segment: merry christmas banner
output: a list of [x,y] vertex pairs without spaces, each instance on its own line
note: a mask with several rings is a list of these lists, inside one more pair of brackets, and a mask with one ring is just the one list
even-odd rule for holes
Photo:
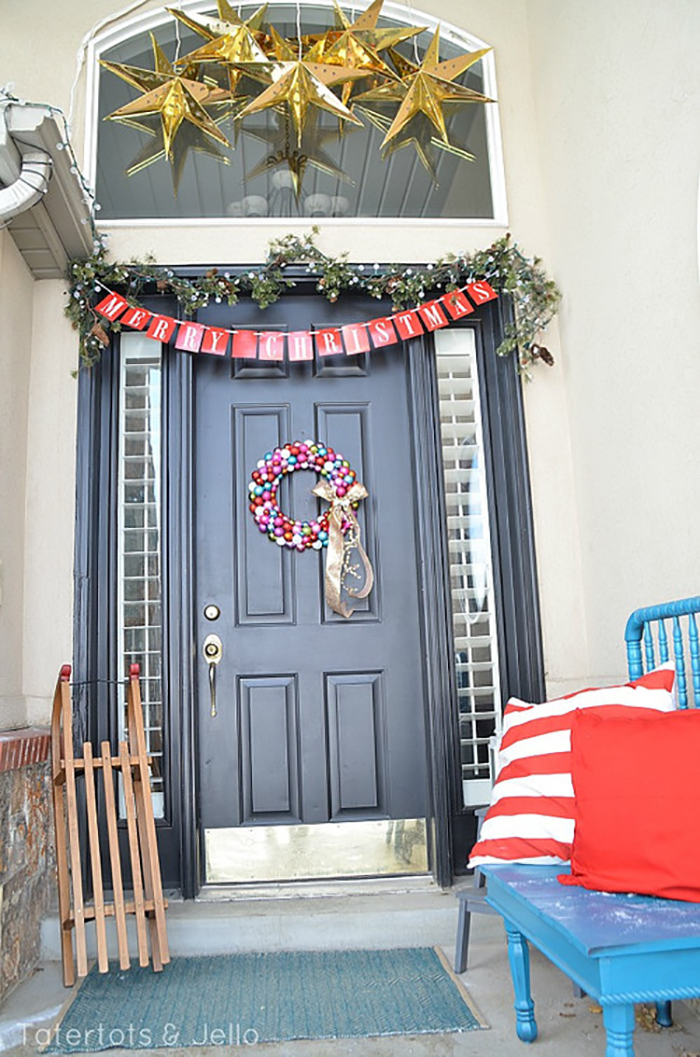
[[299,361],[312,360],[315,352],[318,356],[339,355],[355,355],[390,346],[446,326],[471,314],[476,307],[499,297],[487,281],[480,280],[408,310],[403,310],[365,322],[349,322],[336,327],[288,332],[244,329],[224,329],[154,313],[131,303],[123,296],[111,290],[94,309],[105,318],[135,330],[143,331],[150,339],[168,344],[181,351],[268,361]]

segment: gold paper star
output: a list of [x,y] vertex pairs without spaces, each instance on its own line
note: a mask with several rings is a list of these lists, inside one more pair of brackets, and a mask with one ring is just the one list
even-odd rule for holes
[[177,8],[166,8],[168,12],[185,25],[201,36],[210,41],[233,32],[243,26],[253,33],[260,34],[267,7],[267,3],[262,6],[248,19],[243,21],[235,10],[224,0],[217,0],[218,19],[202,15],[196,20]]
[[294,54],[293,47],[270,26],[277,61],[268,61],[265,65],[257,63],[240,64],[243,70],[258,71],[267,75],[272,83],[240,112],[239,118],[270,108],[277,108],[284,102],[291,113],[297,135],[297,144],[301,143],[308,110],[312,107],[327,111],[341,120],[362,124],[331,90],[329,86],[364,77],[365,73],[361,70],[315,62],[308,62]]
[[164,148],[168,157],[172,157],[174,139],[183,121],[191,123],[225,146],[230,147],[229,142],[203,107],[228,102],[232,99],[231,93],[215,85],[193,79],[193,68],[188,66],[181,74],[177,73],[151,33],[155,67],[153,72],[113,63],[103,62],[106,67],[129,83],[145,90],[145,94],[108,115],[108,119],[137,118],[159,113],[162,127]]
[[382,85],[357,97],[358,102],[400,102],[399,108],[382,144],[384,148],[416,115],[423,113],[432,123],[445,143],[449,143],[442,107],[447,103],[473,104],[493,101],[487,97],[461,85],[453,83],[454,79],[481,59],[490,49],[484,49],[471,53],[465,53],[452,59],[439,62],[439,29],[437,29],[420,65],[400,82]]
[[[196,63],[218,63],[227,67],[228,83],[231,92],[235,92],[242,74],[240,69],[230,68],[236,63],[267,62],[267,56],[259,44],[254,28],[259,30],[265,7],[260,8],[247,22],[241,21],[225,0],[219,0],[219,11],[222,16],[230,16],[230,20],[216,24],[228,27],[222,35],[211,37],[207,43],[180,59],[177,65]],[[168,9],[188,25],[192,24],[193,20],[174,9]]]
[[344,30],[349,31],[359,40],[379,51],[389,48],[424,31],[428,27],[410,27],[377,29],[377,23],[380,15],[384,0],[376,0],[351,24],[338,4],[338,0],[334,0],[334,7],[336,15],[336,21]]
[[[379,56],[378,51],[355,34],[353,25],[341,32],[329,31],[305,54],[305,62],[322,62],[329,65],[356,69],[364,71],[365,75],[378,74],[384,79],[397,80],[397,74]],[[352,92],[353,84],[348,82],[343,86],[342,101],[346,104]]]

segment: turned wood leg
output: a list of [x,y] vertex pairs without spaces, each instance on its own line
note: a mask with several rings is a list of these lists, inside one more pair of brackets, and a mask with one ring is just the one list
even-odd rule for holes
[[633,1034],[635,1025],[634,1004],[618,1004],[616,1005],[607,1005],[603,1007],[603,1018],[606,1031],[606,1046],[605,1057],[634,1057]]
[[509,921],[505,920],[505,925],[508,943],[508,953],[515,996],[516,1030],[519,1039],[525,1042],[533,1042],[537,1037],[537,1027],[534,1015],[534,1004],[531,997],[530,984],[530,973],[529,950],[526,939]]

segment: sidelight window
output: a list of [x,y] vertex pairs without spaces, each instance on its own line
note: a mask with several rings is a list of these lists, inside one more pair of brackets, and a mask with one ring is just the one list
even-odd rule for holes
[[454,660],[462,785],[465,806],[481,804],[488,800],[491,785],[489,741],[495,729],[500,707],[499,674],[495,618],[495,606],[485,468],[484,438],[480,411],[479,380],[474,331],[467,329],[436,332],[436,348],[441,436],[447,523]]
[[[156,817],[162,817],[164,805],[163,785],[162,574],[162,367],[161,346],[140,334],[123,334],[121,342],[120,395],[119,403],[118,516],[118,672],[127,673],[131,663],[139,663],[147,749],[152,759],[152,792]],[[125,737],[126,695],[124,686],[119,713],[119,739]]]

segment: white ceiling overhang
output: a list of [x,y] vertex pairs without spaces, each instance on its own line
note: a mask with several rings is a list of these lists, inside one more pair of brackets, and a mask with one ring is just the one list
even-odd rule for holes
[[[70,171],[74,163],[69,151],[62,148],[65,137],[51,112],[44,106],[10,103],[0,109],[0,206],[5,202],[6,216],[0,208],[0,224],[6,222],[11,235],[33,276],[38,279],[65,278],[69,260],[89,255],[93,248],[90,207],[77,173]],[[2,194],[13,187],[14,194]],[[32,188],[25,186],[31,177]]]

